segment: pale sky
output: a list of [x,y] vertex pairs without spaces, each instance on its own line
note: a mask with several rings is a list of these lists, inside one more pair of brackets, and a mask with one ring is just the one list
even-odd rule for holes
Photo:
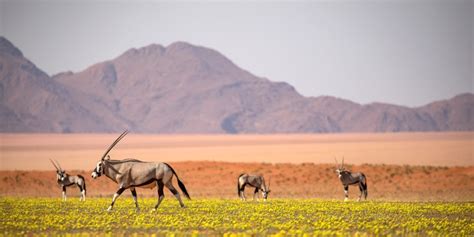
[[258,76],[267,78],[273,81],[285,81],[294,86],[298,92],[306,96],[330,95],[352,100],[359,103],[383,102],[411,106],[419,106],[435,100],[446,99],[460,93],[473,92],[474,77],[473,73],[474,1],[447,0],[443,1],[305,1],[289,2],[257,1],[185,2],[141,1],[77,1],[73,0],[53,1],[36,1],[0,0],[0,33],[21,49],[25,56],[50,75],[67,70],[78,72],[93,64],[114,58],[132,47],[138,48],[154,43],[166,46],[175,41],[183,41],[215,49],[227,57],[240,67]]

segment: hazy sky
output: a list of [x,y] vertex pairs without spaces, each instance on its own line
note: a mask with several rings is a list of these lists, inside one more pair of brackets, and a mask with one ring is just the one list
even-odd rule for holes
[[305,96],[333,95],[362,103],[378,101],[413,106],[417,106],[436,100],[448,98],[463,92],[473,92],[473,76],[474,1],[447,0],[443,1],[343,1],[255,2],[251,1],[219,2],[167,2],[145,1],[129,3],[120,1],[12,1],[0,0],[0,34],[8,38],[23,51],[24,55],[49,74],[70,70],[78,72],[95,63],[114,58],[130,48],[157,43],[165,46],[175,41],[183,41],[216,49],[241,67],[256,75],[275,81],[287,81]]

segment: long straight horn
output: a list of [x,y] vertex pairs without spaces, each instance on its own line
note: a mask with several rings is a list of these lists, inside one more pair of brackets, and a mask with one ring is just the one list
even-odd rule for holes
[[53,161],[54,160],[50,159],[51,163],[53,164],[57,171],[59,171],[60,170]]
[[335,156],[334,159],[336,164],[336,168],[339,168],[339,165]]
[[128,130],[125,130],[109,147],[104,154],[101,159],[101,160],[105,160],[104,159],[106,156],[115,145],[127,134],[128,134]]
[[341,167],[344,167],[344,156],[342,159],[342,163]]
[[60,171],[63,171],[58,161],[56,160],[54,160],[58,166]]

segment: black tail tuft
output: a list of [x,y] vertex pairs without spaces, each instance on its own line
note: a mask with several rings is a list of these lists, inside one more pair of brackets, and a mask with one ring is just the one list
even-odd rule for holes
[[365,200],[367,198],[368,194],[367,182],[368,181],[364,182],[365,196]]
[[86,196],[87,191],[86,190],[86,183],[85,178],[81,175],[76,175],[83,180],[83,187],[82,187],[84,191],[84,192]]
[[367,179],[365,175],[363,175],[364,179],[362,183],[364,189],[364,193],[365,199],[367,199],[368,193],[367,183]]
[[239,198],[240,196],[240,190],[239,179],[238,177],[237,184],[237,191]]
[[188,193],[184,184],[185,183],[182,183],[178,178],[178,184],[180,188],[186,197],[186,198],[191,199],[189,194]]
[[165,163],[164,164],[168,166],[176,177],[178,182],[178,185],[182,191],[186,198],[191,199],[184,184],[179,178],[175,171],[169,164]]

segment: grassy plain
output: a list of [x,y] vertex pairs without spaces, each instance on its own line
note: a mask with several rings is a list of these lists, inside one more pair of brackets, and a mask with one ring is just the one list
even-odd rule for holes
[[[184,182],[193,199],[185,202],[188,208],[181,209],[169,191],[165,191],[166,198],[157,212],[150,212],[156,201],[156,189],[150,190],[137,189],[142,210],[136,213],[128,190],[116,201],[116,209],[110,213],[105,212],[118,185],[104,177],[93,181],[89,174],[108,145],[116,138],[117,134],[0,134],[0,235],[51,235],[110,236],[138,234],[145,235],[195,235],[204,234],[229,236],[264,235],[288,235],[292,236],[323,235],[384,235],[404,236],[408,235],[463,236],[474,236],[474,133],[452,133],[340,134],[294,135],[143,135],[129,134],[111,153],[113,159],[133,157],[147,161],[163,161],[171,164]],[[350,170],[364,172],[368,179],[369,201],[359,202],[342,202],[343,191],[334,169],[334,157],[344,157]],[[237,201],[236,177],[243,172],[264,174],[271,183],[272,191],[269,202]],[[82,174],[87,180],[88,196],[86,203],[78,202],[78,188],[68,188],[68,202],[60,201],[60,189],[55,182],[55,174],[49,158],[57,159],[68,172]],[[358,189],[354,187],[349,190],[352,201],[358,196]],[[246,189],[247,196],[251,199],[251,190]]]
[[365,236],[381,235],[404,236],[408,235],[435,236],[474,236],[474,204],[470,202],[382,202],[378,201],[356,202],[347,202],[312,199],[274,199],[266,202],[262,202],[215,199],[201,199],[186,201],[187,208],[181,209],[176,201],[171,199],[165,200],[156,212],[150,212],[157,200],[150,198],[140,199],[141,211],[137,213],[131,200],[118,200],[113,212],[105,212],[110,200],[102,198],[89,199],[82,203],[76,200],[63,202],[58,198],[0,198],[0,235],[45,235],[68,234],[84,236],[95,235],[129,235],[133,234],[150,235],[194,235],[199,234],[228,236],[273,235],[307,236],[312,235],[352,235]]

